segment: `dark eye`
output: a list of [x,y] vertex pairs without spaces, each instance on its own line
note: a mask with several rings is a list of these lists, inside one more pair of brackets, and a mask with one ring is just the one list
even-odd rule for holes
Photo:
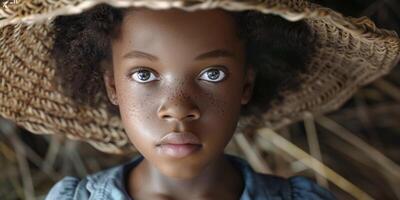
[[200,77],[201,79],[212,82],[218,82],[225,78],[226,75],[224,71],[220,69],[217,69],[214,68],[207,70],[202,73]]
[[157,80],[156,76],[150,71],[145,69],[140,69],[142,70],[139,70],[132,74],[132,78],[136,81],[140,83],[144,83],[149,82],[155,80]]

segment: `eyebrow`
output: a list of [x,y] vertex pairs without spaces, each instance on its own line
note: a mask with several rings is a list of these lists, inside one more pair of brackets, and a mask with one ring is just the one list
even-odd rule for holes
[[[196,57],[195,60],[202,60],[212,58],[231,58],[235,59],[236,58],[234,53],[228,50],[224,49],[216,49],[202,54]],[[133,50],[124,55],[123,58],[142,58],[147,59],[151,61],[158,61],[159,59],[155,56],[145,52],[134,50]]]

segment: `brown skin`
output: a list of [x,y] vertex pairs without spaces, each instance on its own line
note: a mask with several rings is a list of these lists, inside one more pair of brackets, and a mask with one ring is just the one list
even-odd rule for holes
[[[244,43],[237,37],[235,23],[232,17],[224,10],[213,10],[190,12],[175,9],[160,11],[142,9],[129,11],[125,14],[117,39],[112,40],[112,63],[104,77],[108,96],[113,103],[119,106],[122,122],[129,139],[145,158],[140,164],[129,173],[127,191],[135,199],[238,199],[243,191],[243,180],[239,171],[223,158],[224,149],[232,137],[238,121],[241,105],[248,103],[251,97],[255,76],[252,67],[244,65],[245,58]],[[172,131],[190,131],[200,138],[202,146],[199,150],[183,158],[173,158],[161,155],[156,145],[162,137]],[[224,49],[233,53],[234,57],[210,57],[198,60],[194,59],[199,55],[217,49]],[[158,60],[150,60],[143,57],[123,57],[133,50],[145,52],[158,58]],[[220,68],[219,75],[224,79],[213,82],[205,71]],[[144,83],[137,82],[139,74],[148,76]],[[135,73],[136,66],[145,67],[145,72]]]

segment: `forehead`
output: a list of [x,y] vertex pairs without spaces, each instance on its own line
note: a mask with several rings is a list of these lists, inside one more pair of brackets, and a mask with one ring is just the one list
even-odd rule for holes
[[119,47],[123,48],[136,49],[159,54],[165,54],[172,51],[176,53],[187,54],[193,54],[203,52],[215,48],[221,48],[230,49],[234,51],[240,47],[240,41],[237,36],[236,25],[232,16],[226,11],[218,9],[212,10],[202,10],[193,12],[189,12],[177,9],[161,10],[139,9],[131,9],[126,12],[120,30],[120,34],[118,38]]

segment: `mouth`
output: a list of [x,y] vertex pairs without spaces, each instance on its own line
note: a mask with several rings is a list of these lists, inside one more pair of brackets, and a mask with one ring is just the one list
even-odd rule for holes
[[167,156],[175,158],[182,158],[190,155],[196,152],[202,148],[202,146],[201,145],[191,144],[164,144],[157,147],[158,148],[159,148],[161,154]]
[[196,152],[202,148],[202,145],[200,139],[195,135],[189,132],[170,132],[160,140],[160,141],[156,146],[159,150],[159,152],[163,155],[175,158],[182,158],[190,155]]

